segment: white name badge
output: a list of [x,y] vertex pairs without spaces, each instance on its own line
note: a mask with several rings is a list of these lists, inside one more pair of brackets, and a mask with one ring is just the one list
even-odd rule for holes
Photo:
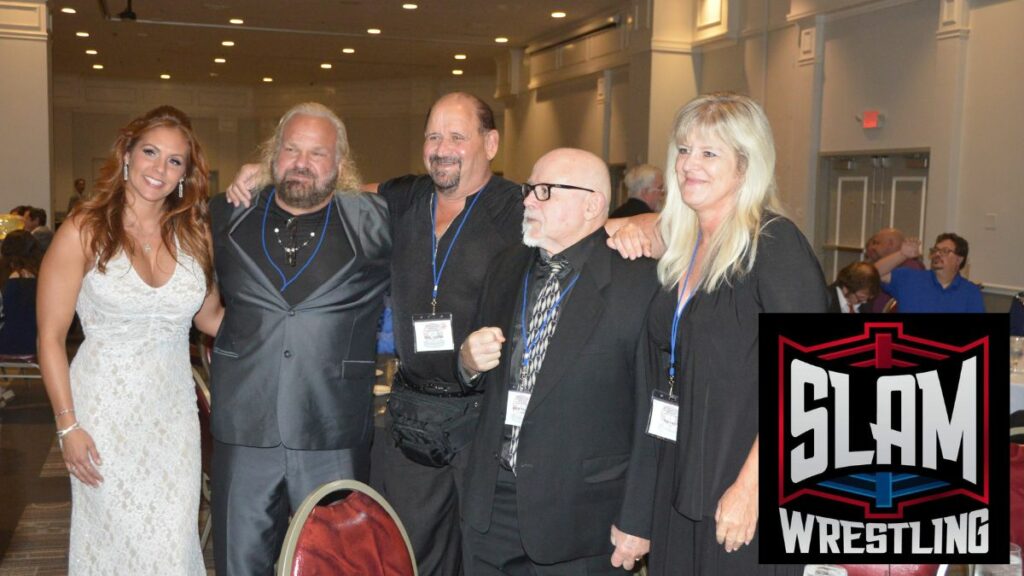
[[531,394],[525,392],[509,391],[505,419],[505,424],[518,427],[522,426],[526,410],[528,406]]
[[677,398],[659,390],[652,392],[650,416],[646,432],[650,435],[674,443],[677,439],[679,408]]
[[420,353],[425,352],[454,351],[454,344],[451,314],[421,314],[412,316],[415,338],[415,352]]

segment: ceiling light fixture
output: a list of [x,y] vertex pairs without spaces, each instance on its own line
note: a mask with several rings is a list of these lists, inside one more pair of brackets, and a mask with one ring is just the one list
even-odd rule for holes
[[343,47],[342,52],[346,54],[351,54],[355,53],[355,49],[353,48],[344,48]]
[[171,75],[169,74],[161,74],[160,77],[163,80],[167,80],[171,79]]
[[375,28],[370,28],[365,32],[372,35],[376,35],[381,34],[381,29]]
[[452,72],[453,75],[460,76],[464,74],[464,71],[460,69],[453,69]]
[[413,3],[404,3],[402,6],[403,9],[410,10],[416,10],[418,7],[418,5]]
[[229,23],[235,25],[240,25],[244,24],[244,20],[239,18],[233,18],[229,20]]
[[566,12],[560,11],[556,11],[551,13],[551,17],[557,19],[564,18],[567,16]]
[[226,40],[228,41],[222,41],[221,45],[227,47],[231,47],[235,46],[235,43],[232,41]]
[[88,55],[97,55],[98,53],[98,51],[93,49],[88,49],[84,52]]
[[455,54],[454,57],[455,60],[465,60],[467,59],[467,55],[465,54]]
[[226,59],[224,58],[215,58],[213,63],[222,64],[226,63]]
[[100,70],[104,69],[104,66],[101,64],[93,64],[92,67],[93,69]]
[[271,77],[263,77],[262,80],[265,83],[271,83],[275,80]]
[[90,36],[89,32],[81,31],[77,32],[76,31],[76,36],[79,37],[83,38],[87,38]]
[[65,7],[61,9],[61,12],[67,14],[75,14],[78,12],[73,8],[69,7]]
[[332,69],[332,64],[330,63],[321,63],[320,66],[321,69],[328,69],[326,70]]
[[510,40],[506,37],[496,37],[494,40],[495,42],[501,44],[506,43]]

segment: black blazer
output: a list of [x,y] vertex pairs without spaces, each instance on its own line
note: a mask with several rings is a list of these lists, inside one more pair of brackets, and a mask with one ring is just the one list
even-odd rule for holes
[[617,218],[626,217],[653,212],[653,210],[643,201],[637,198],[629,198],[628,200],[618,207],[610,214],[609,218]]
[[237,244],[230,233],[246,218],[262,217],[256,201],[247,209],[231,207],[220,194],[210,204],[216,273],[226,312],[211,355],[212,433],[219,442],[256,447],[284,446],[295,449],[344,449],[363,444],[370,439],[372,391],[375,374],[376,328],[383,306],[383,296],[389,284],[391,243],[387,209],[383,199],[364,193],[336,193],[333,208],[341,221],[355,255],[342,269],[300,303],[291,307],[245,249]]
[[[612,523],[628,533],[648,538],[653,500],[653,466],[627,474],[634,438],[647,424],[635,422],[639,407],[650,401],[635,375],[637,344],[644,331],[647,306],[658,288],[654,260],[626,261],[605,246],[606,235],[599,231],[591,253],[561,311],[521,429],[517,457],[517,491],[518,519],[525,552],[537,563],[552,563],[612,552],[608,535]],[[498,326],[506,336],[500,364],[482,377],[478,385],[485,388],[478,431],[470,452],[462,508],[464,519],[472,528],[484,533],[489,529],[502,441],[510,371],[513,332],[520,309],[522,280],[536,255],[536,250],[517,245],[502,253],[491,265],[481,298],[477,327]]]

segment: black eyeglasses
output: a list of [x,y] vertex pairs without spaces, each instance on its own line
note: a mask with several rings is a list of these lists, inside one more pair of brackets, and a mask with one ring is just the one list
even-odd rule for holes
[[943,256],[947,256],[951,254],[955,253],[955,249],[946,248],[932,247],[929,251],[930,254],[940,254]]
[[524,200],[532,191],[538,201],[547,201],[551,195],[551,189],[555,188],[559,188],[575,190],[580,190],[588,192],[596,192],[594,190],[587,188],[564,184],[548,183],[538,183],[534,184],[524,183],[521,186],[521,190]]

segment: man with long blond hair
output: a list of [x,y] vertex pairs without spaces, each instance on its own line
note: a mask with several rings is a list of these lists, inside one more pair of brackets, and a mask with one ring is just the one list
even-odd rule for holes
[[318,485],[341,478],[367,479],[372,420],[371,390],[375,377],[375,330],[388,284],[391,243],[386,206],[382,198],[357,192],[358,181],[343,122],[322,104],[303,103],[286,111],[265,151],[263,169],[272,176],[272,182],[257,193],[250,207],[232,207],[222,195],[210,202],[217,276],[227,306],[223,326],[215,342],[212,360],[212,432],[215,439],[212,482],[216,568],[219,575],[271,575],[291,514]]

